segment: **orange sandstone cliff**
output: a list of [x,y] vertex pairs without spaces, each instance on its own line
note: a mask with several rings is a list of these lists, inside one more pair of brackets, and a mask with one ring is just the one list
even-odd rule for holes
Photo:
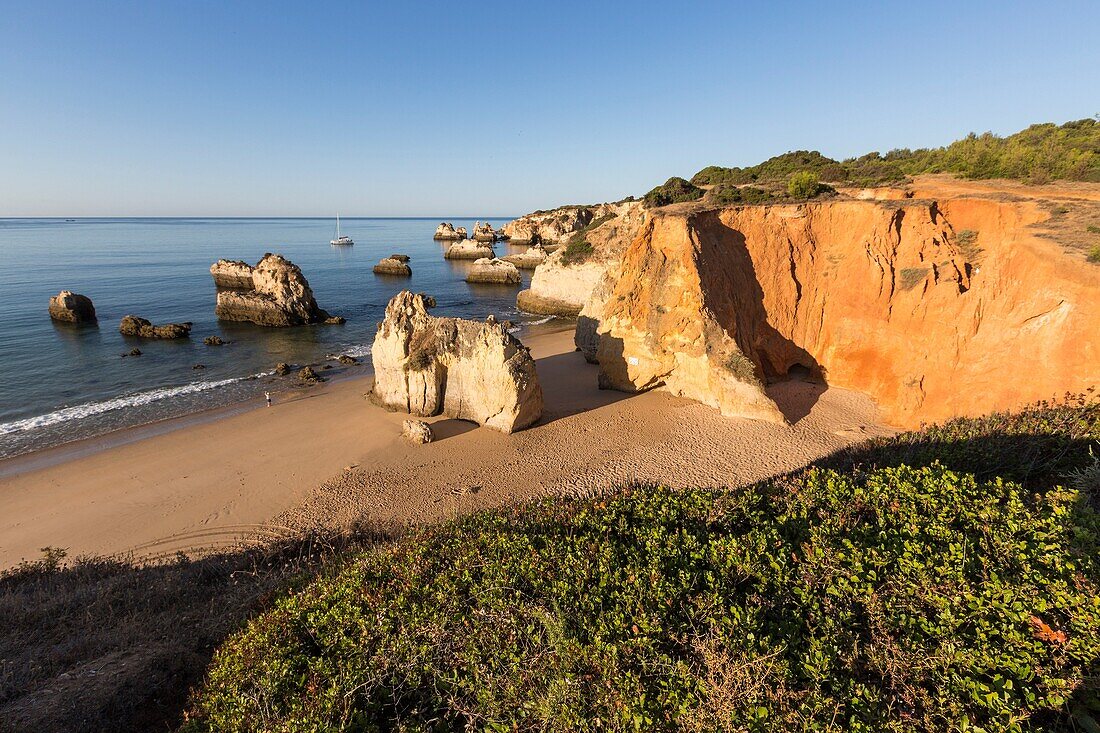
[[588,301],[578,327],[578,345],[600,364],[601,386],[630,391],[661,387],[734,415],[779,421],[784,419],[765,386],[794,372],[817,375],[830,384],[863,391],[876,399],[886,420],[900,427],[1011,408],[1100,385],[1100,268],[1037,236],[1031,226],[1049,217],[1037,202],[1006,197],[956,196],[942,199],[861,200],[841,198],[805,203],[707,209],[695,204],[651,210],[640,232]]

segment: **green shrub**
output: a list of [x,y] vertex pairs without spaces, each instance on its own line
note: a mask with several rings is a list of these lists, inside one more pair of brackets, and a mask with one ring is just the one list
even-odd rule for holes
[[1086,228],[1089,233],[1100,234],[1100,226],[1094,225],[1088,225]]
[[955,244],[966,259],[971,262],[976,262],[982,252],[981,248],[977,246],[978,232],[974,230],[961,230],[955,234]]
[[561,264],[568,265],[576,264],[586,260],[593,254],[594,249],[590,243],[583,239],[578,241],[576,240],[570,242],[562,253],[560,260]]
[[672,177],[664,184],[649,191],[643,198],[644,203],[647,208],[653,208],[672,204],[697,200],[703,196],[705,191],[682,178]]
[[831,187],[819,181],[816,174],[810,171],[800,171],[793,174],[790,178],[787,185],[787,191],[789,195],[797,199],[807,199],[812,198],[821,194],[834,191]]
[[774,200],[774,196],[763,189],[749,186],[741,187],[730,184],[718,184],[711,188],[703,199],[708,203],[716,205],[757,204],[764,203]]
[[1087,256],[1087,260],[1091,263],[1100,263],[1100,245],[1094,245],[1089,251]]
[[[957,731],[1093,730],[1100,629],[1099,517],[1075,491],[976,476],[942,466],[873,466],[872,456],[936,454],[938,445],[952,458],[969,457],[982,469],[997,461],[1048,469],[1082,465],[1089,457],[1076,441],[1100,438],[1096,409],[1039,407],[1025,415],[963,421],[846,452],[848,469],[814,468],[735,491],[633,487],[591,499],[556,499],[471,516],[419,532],[384,551],[367,552],[283,600],[220,648],[193,706],[191,730],[438,730]],[[996,455],[1004,445],[960,448],[954,443],[991,437],[997,424],[1020,440],[1034,432],[1053,438],[1036,455]]]
[[914,268],[903,268],[899,274],[900,288],[905,291],[911,290],[924,281],[927,276],[929,270],[925,267],[918,267]]

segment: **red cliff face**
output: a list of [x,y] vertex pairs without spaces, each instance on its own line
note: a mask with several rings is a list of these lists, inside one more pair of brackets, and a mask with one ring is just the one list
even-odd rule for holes
[[762,387],[798,367],[823,377],[828,383],[866,392],[877,400],[887,421],[903,426],[1014,407],[1100,384],[1100,268],[1065,254],[1057,244],[1037,238],[1025,227],[1047,216],[1034,203],[971,198],[943,200],[864,201],[845,199],[808,203],[706,210],[673,207],[654,211],[585,311],[597,313],[601,378],[604,386],[631,391],[659,386],[716,407],[725,414],[777,420],[783,417]]

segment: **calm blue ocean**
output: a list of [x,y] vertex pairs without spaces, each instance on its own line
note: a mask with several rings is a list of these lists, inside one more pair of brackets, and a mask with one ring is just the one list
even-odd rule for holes
[[[267,375],[278,361],[301,364],[344,353],[365,357],[387,301],[404,287],[436,296],[439,314],[482,319],[490,313],[521,325],[540,320],[520,313],[514,305],[518,287],[468,285],[463,279],[470,264],[443,260],[444,245],[430,238],[440,219],[343,219],[341,231],[356,240],[353,247],[331,247],[335,222],[323,219],[14,219],[0,220],[0,457],[10,456],[165,418],[250,399],[265,390],[291,384]],[[281,253],[302,268],[321,307],[348,320],[346,325],[274,329],[220,322],[214,318],[215,288],[207,268],[220,257],[256,262],[266,252]],[[74,327],[53,323],[46,312],[49,298],[65,288],[91,297],[97,310],[99,327]],[[192,338],[179,341],[134,340],[119,335],[118,322],[129,313],[157,322],[192,321]],[[392,253],[409,254],[413,271],[411,280],[377,276],[370,271],[379,259]],[[203,337],[216,334],[231,344],[220,347],[204,346]],[[497,254],[522,251],[501,242]],[[447,219],[473,230],[473,219]],[[139,357],[120,357],[136,346],[144,353]],[[506,220],[490,219],[498,227]]]

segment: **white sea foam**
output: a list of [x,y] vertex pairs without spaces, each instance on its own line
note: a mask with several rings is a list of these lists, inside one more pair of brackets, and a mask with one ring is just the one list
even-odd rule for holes
[[267,375],[270,371],[252,376],[192,383],[175,387],[157,389],[118,397],[98,402],[93,402],[67,407],[42,415],[0,424],[0,436],[50,426],[69,421],[81,419],[116,410],[145,405],[162,400],[205,391],[222,387],[249,379]]
[[344,347],[342,350],[326,355],[326,358],[335,359],[342,355],[351,356],[357,358],[367,357],[371,354],[372,344],[354,344]]

